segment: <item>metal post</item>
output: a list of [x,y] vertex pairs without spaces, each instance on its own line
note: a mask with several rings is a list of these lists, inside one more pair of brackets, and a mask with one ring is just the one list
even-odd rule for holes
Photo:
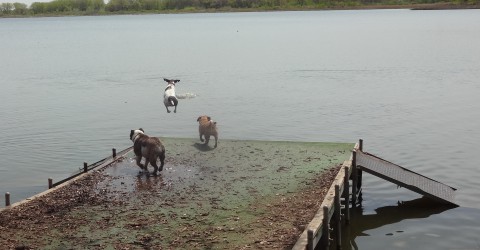
[[330,244],[330,239],[329,220],[329,213],[328,208],[329,207],[325,206],[323,208],[323,230],[322,234],[323,244],[323,249],[328,249],[328,248]]
[[353,151],[352,154],[352,207],[354,207],[356,206],[357,196],[356,198],[357,193],[358,181],[356,161],[356,151]]
[[52,178],[48,178],[48,187],[50,190],[53,186],[53,182]]
[[334,205],[335,209],[335,221],[336,227],[335,225],[336,245],[337,249],[341,249],[341,213],[340,192],[340,188],[338,184],[336,184],[335,187],[335,196],[334,201],[335,201]]
[[344,171],[345,169],[344,184],[345,203],[345,224],[348,225],[350,220],[350,213],[349,209],[350,199],[350,194],[349,175],[349,171],[348,166],[345,166]]
[[116,157],[116,149],[114,148],[112,148],[112,156],[115,157]]
[[363,152],[363,139],[359,139],[359,150]]
[[83,163],[84,167],[84,172],[85,174],[88,170],[88,164],[85,162]]
[[7,192],[5,194],[5,206],[10,206],[10,194],[11,193]]

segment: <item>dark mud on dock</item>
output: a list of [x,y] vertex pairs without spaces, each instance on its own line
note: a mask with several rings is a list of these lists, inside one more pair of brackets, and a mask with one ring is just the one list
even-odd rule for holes
[[184,139],[162,138],[167,150],[166,164],[160,176],[150,176],[140,172],[134,162],[132,152],[128,153],[123,160],[71,183],[67,186],[14,208],[0,212],[0,244],[8,248],[41,249],[49,248],[74,249],[241,249],[249,248],[282,249],[291,248],[319,207],[340,165],[349,158],[354,145],[345,143],[312,143],[221,140],[216,149],[196,143],[196,139]]

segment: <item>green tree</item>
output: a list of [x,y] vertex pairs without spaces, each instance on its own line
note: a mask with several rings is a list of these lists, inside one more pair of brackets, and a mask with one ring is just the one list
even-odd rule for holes
[[49,13],[61,12],[72,11],[74,6],[73,1],[69,0],[55,0],[47,3],[47,10],[45,10]]
[[88,4],[87,0],[72,0],[72,4],[73,10],[78,11],[86,11],[88,6]]
[[87,0],[87,11],[93,12],[97,12],[102,11],[105,9],[105,4],[103,0]]
[[31,10],[33,14],[40,14],[45,13],[46,7],[46,3],[40,2],[35,2],[31,4],[30,9]]
[[2,3],[0,6],[0,12],[2,12],[2,14],[10,14],[12,13],[14,9],[14,5],[11,3]]
[[126,10],[125,7],[126,4],[124,3],[127,1],[123,0],[110,0],[105,7],[107,11],[113,12]]
[[161,7],[160,0],[143,0],[142,3],[145,10],[160,10],[160,5]]
[[26,15],[28,12],[28,8],[26,4],[22,3],[15,2],[14,4],[13,2],[14,10],[14,14],[19,15]]

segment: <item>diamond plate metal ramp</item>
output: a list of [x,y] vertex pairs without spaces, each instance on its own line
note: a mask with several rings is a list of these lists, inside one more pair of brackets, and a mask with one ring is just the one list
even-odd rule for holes
[[456,189],[447,185],[414,172],[371,154],[357,150],[356,153],[356,165],[360,167],[360,169],[366,172],[418,193],[441,202],[452,204],[458,206],[454,201]]

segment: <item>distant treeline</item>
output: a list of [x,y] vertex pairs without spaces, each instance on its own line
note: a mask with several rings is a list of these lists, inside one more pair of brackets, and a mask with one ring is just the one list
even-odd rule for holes
[[447,2],[438,0],[109,0],[107,4],[102,0],[55,0],[50,2],[34,2],[29,7],[25,4],[16,2],[14,3],[2,3],[0,6],[0,16],[24,16],[47,15],[85,15],[122,13],[157,12],[183,11],[187,12],[204,11],[213,11],[257,10],[280,10],[303,9],[326,9],[331,8],[371,6],[380,5],[386,6],[391,5],[407,5],[422,4],[449,3],[459,5],[480,5],[480,0],[452,0]]

